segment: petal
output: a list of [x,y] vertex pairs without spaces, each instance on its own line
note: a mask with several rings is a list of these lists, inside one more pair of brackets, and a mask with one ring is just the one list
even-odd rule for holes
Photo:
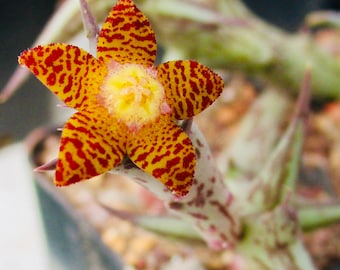
[[173,117],[176,119],[187,119],[201,112],[215,101],[219,96],[223,90],[224,84],[222,78],[210,69],[197,62],[188,60],[182,61],[172,61],[164,63],[158,66],[158,76],[165,89],[167,100],[168,103],[173,110]]
[[102,60],[107,62],[111,59],[123,64],[126,63],[137,63],[148,67],[154,64],[156,56],[156,41],[154,33],[147,18],[145,16],[135,5],[131,0],[119,0],[115,6],[114,6],[106,20],[99,34],[97,49],[97,57]]
[[196,164],[195,152],[190,139],[185,132],[172,122],[169,117],[162,117],[157,122],[143,127],[137,134],[132,135],[128,138],[127,151],[130,158],[138,167],[149,173],[159,180],[171,190],[179,196],[183,196],[188,193],[192,183]]
[[64,44],[51,44],[44,46],[40,46],[24,51],[19,57],[19,63],[29,68],[40,81],[44,84],[67,105],[76,109],[82,109],[95,102],[101,84],[106,73],[106,68],[104,64],[85,51],[75,46]]
[[[114,122],[104,109],[100,108],[94,111],[81,111],[74,114],[65,125],[62,135],[55,177],[55,184],[58,186],[65,186],[80,181],[85,180],[108,171],[112,169],[122,161],[125,152],[126,137],[121,135],[125,133],[115,125],[113,125]],[[107,120],[111,119],[111,123]]]

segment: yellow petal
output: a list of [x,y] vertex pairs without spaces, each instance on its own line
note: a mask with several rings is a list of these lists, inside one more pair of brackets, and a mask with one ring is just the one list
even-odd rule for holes
[[156,57],[156,41],[154,33],[147,18],[145,16],[135,5],[132,0],[118,0],[116,5],[114,6],[106,20],[99,34],[97,46],[97,57],[106,62],[114,60],[122,64],[129,63],[134,63],[143,65],[147,67],[153,65]]
[[110,118],[105,109],[98,108],[94,111],[83,111],[75,113],[68,121],[63,129],[55,177],[55,184],[58,186],[63,186],[78,182],[106,172],[112,169],[121,162],[125,153],[126,136],[124,130],[118,128],[118,122],[114,126],[114,121]]
[[158,76],[164,87],[168,103],[173,110],[173,117],[176,119],[188,119],[201,112],[215,101],[219,96],[223,90],[224,84],[222,78],[210,69],[197,62],[188,60],[181,61],[172,61],[164,63],[158,66]]
[[40,46],[24,51],[19,57],[19,63],[29,68],[33,74],[67,105],[76,109],[82,109],[96,102],[96,96],[99,92],[99,87],[106,73],[106,66],[85,51],[75,46],[64,44],[51,44],[44,46]]
[[179,196],[183,196],[187,194],[192,184],[196,164],[195,151],[189,138],[184,131],[172,122],[169,117],[163,116],[156,122],[143,127],[137,134],[133,134],[129,136],[127,146],[127,151],[130,158],[138,167],[149,173],[159,180],[173,192]]

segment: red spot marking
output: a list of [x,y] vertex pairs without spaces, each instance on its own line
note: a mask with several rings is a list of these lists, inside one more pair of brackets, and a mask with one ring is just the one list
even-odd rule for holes
[[34,67],[32,70],[34,74],[34,75],[38,76],[39,74],[39,73],[38,69]]
[[[167,151],[165,154],[161,155],[156,155],[152,161],[150,162],[153,164],[154,164],[160,161],[164,158],[170,155],[170,151]],[[153,150],[149,151],[152,152],[152,151]]]
[[59,82],[60,84],[64,84],[65,76],[67,75],[64,73],[62,73],[59,78]]
[[[39,57],[43,57],[44,55],[44,51],[42,46],[38,46],[37,55]],[[49,52],[48,48],[47,50],[46,48],[46,52]]]
[[206,90],[208,94],[212,94],[212,90],[214,89],[214,86],[211,80],[208,80],[206,86]]
[[[106,20],[107,23],[111,23],[113,27],[114,27],[124,22],[126,20],[122,17],[117,16],[113,17],[108,17]],[[109,32],[111,31],[107,29],[103,29],[105,30],[104,31]]]
[[172,180],[169,180],[164,184],[168,187],[173,187],[174,185],[174,184]]
[[[67,77],[68,83],[64,88],[63,91],[64,94],[69,93],[67,92],[71,91],[73,83],[73,76],[71,75]],[[64,75],[65,75],[65,73],[61,74]]]
[[56,182],[60,182],[63,181],[63,177],[62,173],[63,169],[60,167],[62,167],[59,163],[59,168],[61,169],[57,170],[56,169],[55,176]]
[[181,118],[181,114],[183,114],[184,110],[184,106],[183,102],[179,100],[178,102],[177,100],[177,105],[179,112],[176,112],[176,119],[180,119]]
[[132,149],[130,143],[128,146],[127,144],[127,148],[131,151],[128,152],[130,152],[130,156],[135,156],[136,152],[137,151],[139,147],[133,148]]
[[181,61],[176,61],[175,64],[175,68],[178,69],[182,70],[183,72],[183,66]]
[[[139,155],[138,156],[135,160],[136,162],[145,161],[152,151],[154,151],[154,147],[153,147],[148,151],[146,151],[146,152]],[[131,156],[134,156],[135,153],[138,149],[138,147],[137,147],[131,151]],[[149,146],[145,145],[144,148],[145,149]]]
[[107,168],[108,166],[108,160],[103,158],[98,158],[98,161],[102,167]]
[[202,96],[202,108],[204,108],[204,109],[208,107],[211,103],[211,99],[210,98],[206,96]]
[[175,145],[175,149],[173,153],[174,154],[176,155],[185,148],[184,147],[182,144],[178,143]]
[[[162,64],[163,68],[163,70],[168,70],[169,68],[169,62],[166,62]],[[177,70],[174,70],[174,74],[177,74]],[[168,74],[169,76],[169,73]]]
[[[37,64],[33,55],[31,51],[25,50],[27,51],[24,51],[21,55],[21,59],[25,60],[23,61],[22,61],[27,67],[36,66]],[[39,49],[39,48],[40,47],[36,48]]]
[[69,59],[67,60],[66,61],[66,69],[69,71],[71,71],[72,67],[71,61]]
[[[153,33],[149,33],[149,34],[145,36],[139,35],[134,34],[136,33],[131,33],[130,36],[131,37],[139,41],[145,41],[149,40],[150,41],[154,41],[154,37],[155,38]],[[150,46],[151,50],[152,49],[154,48],[153,44],[149,44],[153,46]]]
[[184,87],[182,89],[182,95],[183,97],[187,96],[187,89],[188,88]]
[[53,67],[53,71],[56,73],[58,73],[62,71],[63,69],[63,65],[57,65]]
[[[175,175],[176,180],[181,181],[186,181],[188,178],[193,176],[193,174],[186,171],[182,171],[184,172],[178,173]],[[189,181],[191,182],[187,185],[191,185],[192,181]]]
[[186,113],[189,117],[194,116],[194,108],[192,103],[190,99],[186,98],[185,101],[187,106],[186,111]]
[[191,89],[196,95],[200,95],[200,92],[196,82],[195,81],[191,79],[189,82]]
[[87,171],[87,177],[92,177],[98,175],[98,173],[93,164],[90,160],[86,159],[85,162],[85,164],[84,164]]
[[74,62],[75,63],[78,65],[83,65],[84,63],[84,62],[79,60],[79,57],[81,53],[80,49],[76,47],[70,46],[72,45],[68,45],[66,48],[66,50],[68,50],[73,47],[74,48],[75,48],[74,53],[75,53]]
[[[76,149],[80,149],[83,145],[83,144],[79,139],[66,137],[64,139],[63,137],[62,144],[61,146],[65,146],[68,143],[70,143],[74,145]],[[69,127],[69,126],[67,128],[71,129]]]
[[[152,171],[152,175],[156,178],[161,178],[161,177],[163,174],[168,172],[170,170],[166,168],[157,168],[159,169],[155,169]],[[168,184],[165,185],[169,186]]]
[[[104,148],[99,144],[101,143],[96,142],[98,143],[93,143],[89,141],[87,141],[87,142],[93,150],[95,150],[102,154],[104,154],[106,152]],[[87,134],[91,135],[90,134],[89,131]],[[94,137],[93,134],[92,137]]]
[[51,86],[54,85],[55,85],[56,81],[56,74],[54,73],[50,73],[48,77],[47,78],[47,84]]
[[[65,104],[71,103],[73,99],[73,96],[70,96],[64,100]],[[75,105],[75,107],[76,107],[76,106]]]
[[176,191],[178,195],[183,196],[187,194],[189,190],[190,186],[191,185],[177,185],[176,187]]
[[167,168],[171,168],[177,165],[177,163],[178,165],[180,161],[180,157],[176,157],[170,160],[168,160],[166,164]]
[[198,67],[198,62],[192,61],[190,61],[190,66],[192,70],[192,71]]
[[[77,121],[87,127],[89,123],[91,120],[91,119],[88,115],[84,114],[78,114],[77,117],[78,115]],[[66,123],[69,125],[70,125],[70,129],[77,130],[77,127],[76,127],[70,123]]]
[[45,65],[48,66],[54,67],[54,63],[63,55],[64,51],[62,49],[58,48],[53,50],[52,51],[48,57],[47,57],[45,61]]
[[65,158],[67,162],[68,163],[71,170],[75,170],[79,168],[81,166],[76,162],[74,161],[71,153],[69,152],[68,151],[65,155]]
[[68,186],[70,184],[76,183],[84,179],[81,179],[79,175],[75,174],[77,175],[73,175],[70,179],[69,178],[67,182]]
[[172,137],[173,141],[177,141],[178,137],[182,134],[183,130],[181,129],[177,129],[177,130],[173,135],[173,139]]
[[[136,29],[136,30],[142,26],[139,25],[141,25],[138,21],[137,22],[129,23],[124,23],[121,27],[120,29],[126,32],[131,32],[130,29],[133,28],[131,29]],[[124,15],[127,16],[127,14]],[[133,13],[132,15],[134,15]],[[130,34],[131,36],[131,33]]]
[[38,66],[42,72],[43,75],[45,75],[49,72],[47,68],[46,68],[44,64],[41,64]]
[[203,78],[199,78],[199,85],[201,89],[204,88],[204,82]]
[[[122,34],[118,33],[111,34],[111,32],[107,32],[111,35],[107,35],[104,31],[101,36],[106,39],[106,40],[108,43],[112,43],[115,40],[123,40],[124,38],[124,36]],[[102,48],[107,48],[105,47],[99,47]]]
[[[115,47],[106,47],[98,46],[97,49],[98,52],[111,51],[118,51],[119,49]],[[112,58],[112,56],[107,54],[106,56],[105,54],[105,57],[110,58]],[[103,59],[101,56],[100,60],[103,61],[102,59]]]
[[190,164],[191,166],[193,162],[191,161],[195,160],[195,155],[194,153],[190,153],[190,154],[185,157],[184,156],[183,163],[183,167],[185,168],[189,168],[190,166]]

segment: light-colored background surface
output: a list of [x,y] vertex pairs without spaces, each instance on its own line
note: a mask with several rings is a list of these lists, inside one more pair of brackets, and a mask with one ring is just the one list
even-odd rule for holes
[[25,147],[20,143],[11,145],[0,150],[0,216],[0,269],[13,270],[25,270],[29,269],[40,270],[48,270],[47,263],[47,253],[45,247],[44,237],[33,187],[32,182],[32,172],[27,160]]

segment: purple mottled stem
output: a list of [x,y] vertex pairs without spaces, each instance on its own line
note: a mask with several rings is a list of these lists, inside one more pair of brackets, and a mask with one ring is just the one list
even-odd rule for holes
[[191,131],[188,132],[196,151],[197,164],[193,184],[189,192],[186,196],[180,198],[173,195],[165,186],[148,174],[140,170],[129,161],[125,162],[111,172],[125,175],[131,178],[148,189],[161,199],[170,210],[196,228],[211,248],[218,250],[229,247],[234,245],[239,237],[241,228],[238,216],[234,211],[232,194],[228,190],[224,183],[221,175],[216,166],[208,145],[204,137],[194,122],[191,127]]
[[98,38],[99,28],[96,21],[96,20],[94,16],[90,10],[88,4],[86,0],[80,0],[80,9],[83,23],[87,38],[89,39],[89,43],[90,51],[94,56],[96,56],[97,36]]

